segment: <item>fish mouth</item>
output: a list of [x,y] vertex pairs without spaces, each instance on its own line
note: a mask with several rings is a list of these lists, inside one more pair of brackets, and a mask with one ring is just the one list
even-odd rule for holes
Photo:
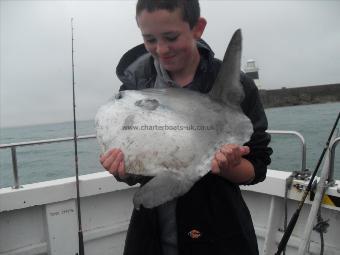
[[114,95],[114,98],[118,100],[122,98],[122,93],[120,91]]

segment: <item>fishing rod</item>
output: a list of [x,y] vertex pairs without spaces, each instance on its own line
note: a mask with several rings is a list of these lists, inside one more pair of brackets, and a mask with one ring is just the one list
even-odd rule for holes
[[320,165],[328,148],[334,132],[337,126],[338,122],[340,118],[340,111],[335,122],[332,129],[326,144],[319,159],[316,167],[313,173],[306,189],[301,200],[298,205],[297,209],[293,215],[281,240],[278,246],[278,249],[275,255],[280,255],[281,253],[285,248],[296,224],[301,210],[303,206],[307,196],[311,190],[312,189],[312,185]]
[[[76,196],[77,206],[78,228],[79,250],[79,255],[84,255],[84,247],[83,236],[81,218],[80,198],[79,189],[79,181],[78,160],[77,139],[76,114],[75,110],[76,106],[75,101],[75,89],[74,68],[74,43],[73,29],[74,31],[73,24],[73,18],[71,18],[71,22],[72,42],[72,78],[73,100],[73,112],[74,140],[74,144],[75,154],[74,152],[75,158],[76,182]],[[78,255],[78,253],[75,254]]]

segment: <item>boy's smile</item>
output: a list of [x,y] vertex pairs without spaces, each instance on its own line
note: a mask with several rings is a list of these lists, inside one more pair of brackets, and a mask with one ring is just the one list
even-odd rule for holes
[[183,21],[180,9],[178,9],[171,12],[164,10],[158,10],[151,12],[144,10],[137,17],[137,22],[142,34],[146,48],[160,63],[169,73],[171,77],[178,75],[183,75],[191,73],[192,69],[195,71],[200,59],[200,56],[196,44],[196,40],[200,38],[205,27],[195,25],[191,30],[188,22]]

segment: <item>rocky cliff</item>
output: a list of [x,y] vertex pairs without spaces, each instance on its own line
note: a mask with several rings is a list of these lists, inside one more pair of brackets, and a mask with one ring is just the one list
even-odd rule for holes
[[323,85],[303,87],[288,88],[284,88],[272,90],[259,90],[260,94],[263,104],[265,108],[275,107],[296,105],[309,104],[321,103],[332,102],[340,101],[340,84],[329,84],[327,85]]

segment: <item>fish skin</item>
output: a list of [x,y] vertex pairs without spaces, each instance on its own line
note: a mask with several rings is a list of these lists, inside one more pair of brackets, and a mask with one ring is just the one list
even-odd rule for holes
[[[224,60],[227,64],[222,66],[216,82],[209,94],[204,94],[191,90],[179,88],[132,90],[121,91],[117,96],[99,109],[95,119],[96,123],[97,138],[103,152],[113,148],[120,148],[124,153],[125,167],[126,173],[154,177],[136,192],[133,201],[134,205],[137,209],[142,205],[147,208],[153,208],[184,194],[203,176],[210,171],[210,165],[215,152],[223,144],[232,143],[241,145],[248,141],[253,131],[252,125],[250,121],[241,110],[240,103],[244,95],[243,88],[239,81],[240,69],[241,33],[238,29],[234,35],[226,52]],[[222,70],[226,65],[229,70]]]

